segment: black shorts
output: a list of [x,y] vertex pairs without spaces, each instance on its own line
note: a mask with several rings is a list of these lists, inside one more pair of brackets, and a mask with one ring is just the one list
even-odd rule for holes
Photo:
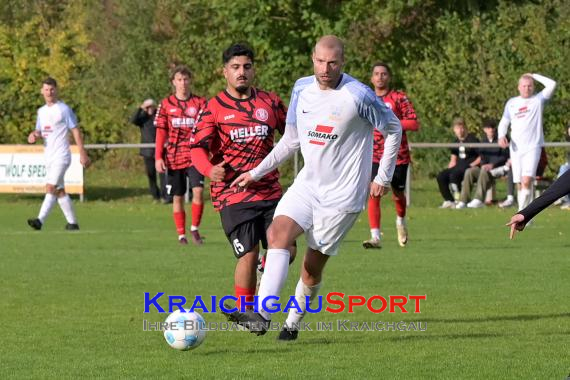
[[274,212],[279,200],[271,200],[269,201],[261,201],[242,203],[232,205],[224,207],[220,213],[222,226],[227,237],[234,250],[234,255],[238,258],[251,251],[261,242],[263,248],[267,249],[267,243],[266,232],[273,219]]
[[[403,164],[399,165],[396,165],[393,177],[391,183],[392,190],[401,192],[405,190],[406,185],[408,164]],[[379,167],[379,163],[373,163],[372,169],[371,182],[373,181],[377,173]]]
[[171,170],[169,169],[167,173],[167,181],[166,185],[167,193],[170,196],[176,195],[177,196],[181,196],[185,194],[187,190],[187,177],[191,188],[198,187],[204,187],[204,176],[198,172],[194,166],[183,169]]

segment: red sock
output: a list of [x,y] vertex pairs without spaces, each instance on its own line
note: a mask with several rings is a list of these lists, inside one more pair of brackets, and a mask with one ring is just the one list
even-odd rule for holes
[[402,217],[402,218],[406,216],[406,197],[403,193],[401,196],[397,197],[397,196],[393,194],[392,199],[393,199],[395,203],[397,216]]
[[192,214],[192,220],[191,225],[194,227],[198,228],[200,225],[201,220],[204,208],[204,204],[203,203],[199,204],[192,202],[191,210]]
[[176,228],[179,235],[181,235],[185,234],[186,230],[186,224],[185,226],[186,216],[185,211],[180,211],[182,212],[173,212],[173,216]]
[[381,210],[380,205],[380,198],[369,197],[368,204],[368,214],[369,224],[371,229],[379,229],[380,227]]
[[[241,296],[244,296],[246,302],[253,302],[256,290],[256,287],[248,289],[246,288],[242,288],[236,285],[234,287],[236,296],[238,299],[236,303],[236,306],[239,310],[241,304],[240,299]],[[249,305],[245,308],[249,309],[251,309],[254,307]]]

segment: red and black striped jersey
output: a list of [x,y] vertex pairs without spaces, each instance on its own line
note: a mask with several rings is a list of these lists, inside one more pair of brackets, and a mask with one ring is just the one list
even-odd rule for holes
[[[161,101],[158,107],[155,118],[154,123],[157,129],[157,135],[155,157],[164,159],[166,167],[173,170],[187,168],[192,166],[190,154],[190,141],[192,132],[200,112],[204,107],[206,102],[205,98],[193,95],[186,100],[180,100],[174,94]],[[164,156],[164,142],[166,142],[166,153]]]
[[[397,159],[397,165],[408,164],[411,160],[407,136],[405,131],[416,131],[419,129],[419,125],[416,113],[411,102],[407,97],[405,93],[400,91],[391,90],[386,95],[379,97],[394,113],[401,122],[402,126],[402,137]],[[374,141],[373,162],[378,163],[383,155],[384,147],[384,136],[378,131],[374,129]]]
[[276,94],[253,88],[252,93],[248,99],[236,99],[224,90],[208,101],[206,106],[199,119],[194,132],[192,148],[204,148],[211,153],[210,163],[214,165],[224,162],[226,173],[224,181],[217,182],[211,181],[211,196],[214,207],[219,210],[226,206],[239,203],[279,199],[283,193],[278,181],[279,173],[275,170],[252,184],[244,191],[236,192],[234,188],[230,188],[230,184],[237,176],[254,168],[264,159],[273,148],[275,129],[284,134],[286,114],[286,108],[280,98]]

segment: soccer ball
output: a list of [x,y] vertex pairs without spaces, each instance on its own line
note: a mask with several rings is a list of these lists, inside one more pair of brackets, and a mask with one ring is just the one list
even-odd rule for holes
[[164,336],[167,342],[172,348],[185,351],[195,349],[202,343],[205,338],[206,332],[205,325],[205,321],[201,315],[195,312],[183,312],[177,310],[168,316],[165,322],[167,323],[166,329],[164,332]]

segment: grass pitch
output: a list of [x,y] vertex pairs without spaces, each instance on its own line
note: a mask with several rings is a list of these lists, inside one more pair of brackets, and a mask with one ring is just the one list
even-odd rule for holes
[[[426,294],[419,314],[373,314],[361,307],[352,313],[308,315],[306,322],[348,320],[356,322],[426,322],[427,331],[302,331],[296,343],[276,343],[277,331],[258,337],[245,332],[209,331],[204,344],[193,352],[179,352],[169,348],[160,332],[143,332],[143,320],[162,321],[168,314],[143,313],[144,292],[183,295],[187,297],[232,294],[235,260],[220,226],[219,216],[207,204],[202,230],[207,239],[204,247],[178,246],[169,206],[151,203],[145,194],[143,178],[109,177],[96,169],[88,174],[87,203],[74,202],[82,231],[64,232],[65,221],[56,207],[41,232],[31,231],[25,220],[38,214],[41,196],[0,196],[0,285],[3,293],[0,302],[0,378],[213,378],[397,378],[564,379],[570,371],[570,246],[569,213],[553,208],[542,213],[533,226],[509,242],[504,224],[515,210],[501,211],[494,207],[478,210],[439,210],[435,181],[414,182],[413,204],[409,211],[410,245],[404,249],[397,246],[392,201],[388,198],[383,205],[384,248],[366,252],[360,242],[369,236],[365,213],[344,242],[339,255],[328,263],[321,294],[335,291],[358,296]],[[292,267],[284,295],[293,295],[299,272],[300,259]],[[226,319],[219,313],[203,315],[208,322],[221,322]],[[277,315],[274,320],[281,323],[286,315]],[[304,241],[299,240],[300,252],[304,251]]]

